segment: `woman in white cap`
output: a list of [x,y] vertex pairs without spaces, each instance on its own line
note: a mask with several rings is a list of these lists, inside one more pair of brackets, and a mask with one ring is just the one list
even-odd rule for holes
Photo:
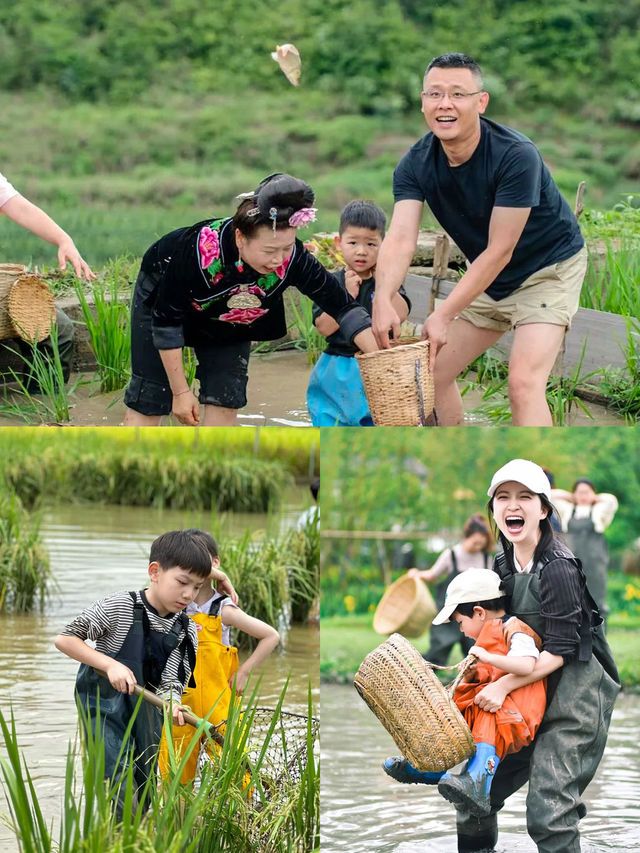
[[550,519],[553,512],[549,481],[542,468],[529,460],[513,459],[495,473],[488,491],[490,512],[493,516],[503,550],[493,565],[509,598],[509,612],[526,623],[542,637],[542,652],[531,676],[506,675],[486,687],[476,700],[482,709],[496,712],[512,690],[548,676],[547,710],[532,746],[508,756],[498,766],[491,790],[492,813],[482,819],[461,811],[457,812],[458,850],[467,852],[493,848],[497,840],[497,812],[509,795],[529,781],[526,810],[528,831],[540,853],[580,853],[579,821],[587,812],[580,796],[594,775],[603,753],[614,702],[620,687],[616,666],[605,638],[601,618],[587,589],[580,563],[560,541],[555,539]]

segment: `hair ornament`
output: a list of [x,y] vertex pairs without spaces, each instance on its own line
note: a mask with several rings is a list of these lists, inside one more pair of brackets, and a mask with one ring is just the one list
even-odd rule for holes
[[241,193],[236,196],[236,198],[240,200],[244,200],[249,198],[253,198],[255,194],[255,191],[251,191],[247,192]]
[[272,221],[274,235],[276,232],[277,216],[278,212],[276,207],[270,207],[268,213],[269,217]]
[[289,225],[295,228],[302,227],[316,220],[316,216],[317,208],[311,207],[307,208],[302,208],[291,215],[288,221]]

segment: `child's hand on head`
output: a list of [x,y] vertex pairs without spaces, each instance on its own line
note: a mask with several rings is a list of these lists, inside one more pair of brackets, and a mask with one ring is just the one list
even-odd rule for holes
[[211,578],[215,581],[216,591],[220,594],[224,594],[231,598],[232,602],[237,605],[238,601],[238,595],[227,575],[220,568],[212,568]]
[[129,694],[133,692],[133,688],[137,682],[134,674],[127,666],[115,661],[105,669],[109,681],[112,687],[117,690],[124,693]]
[[357,298],[362,280],[355,271],[348,268],[345,271],[345,285],[348,292],[353,298]]

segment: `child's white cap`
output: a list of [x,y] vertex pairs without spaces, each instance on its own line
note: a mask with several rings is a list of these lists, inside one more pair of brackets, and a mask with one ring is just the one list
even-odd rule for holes
[[432,621],[435,626],[450,621],[450,617],[459,604],[491,600],[503,597],[505,593],[500,590],[500,577],[493,570],[481,568],[471,568],[458,574],[451,582],[447,588],[444,606]]
[[543,469],[534,462],[522,459],[513,459],[500,468],[494,475],[487,493],[492,498],[497,488],[504,483],[513,481],[521,484],[536,494],[543,494],[550,502],[551,498],[549,479]]

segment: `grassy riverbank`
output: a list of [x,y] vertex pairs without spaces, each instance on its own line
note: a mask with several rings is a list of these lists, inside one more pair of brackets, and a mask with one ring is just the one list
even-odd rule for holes
[[[371,615],[349,615],[321,619],[320,668],[322,682],[329,683],[350,683],[364,657],[385,639],[373,631]],[[608,632],[608,638],[616,660],[624,688],[640,689],[640,642],[638,638],[637,627],[630,629],[611,627]],[[423,653],[428,646],[428,634],[420,638],[410,640]],[[454,655],[451,664],[457,660]]]

